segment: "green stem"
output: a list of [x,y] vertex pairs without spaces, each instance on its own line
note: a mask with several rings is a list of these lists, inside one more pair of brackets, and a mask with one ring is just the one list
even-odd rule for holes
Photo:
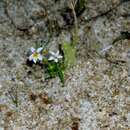
[[64,76],[61,68],[59,64],[57,62],[56,65],[57,73],[64,87]]

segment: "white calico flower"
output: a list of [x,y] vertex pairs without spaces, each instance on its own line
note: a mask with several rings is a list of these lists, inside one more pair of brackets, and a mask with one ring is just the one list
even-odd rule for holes
[[29,56],[29,60],[34,62],[35,64],[38,60],[41,61],[42,61],[43,57],[40,53],[41,52],[43,48],[41,47],[37,49],[36,49],[32,47],[31,46],[31,50],[30,48],[32,54]]
[[55,52],[57,53],[50,51],[49,54],[50,52],[50,56],[48,60],[52,61],[50,60],[52,60],[57,63],[59,59],[63,58],[63,56],[59,54],[59,51]]

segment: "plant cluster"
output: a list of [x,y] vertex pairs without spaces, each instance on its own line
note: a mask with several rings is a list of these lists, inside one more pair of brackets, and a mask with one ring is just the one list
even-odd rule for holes
[[45,71],[48,75],[47,78],[53,78],[57,76],[58,76],[63,84],[64,84],[64,64],[63,57],[58,50],[57,52],[50,51],[46,49],[45,49],[42,47],[37,48],[31,47],[29,51],[29,55],[28,59],[30,63],[31,61],[33,64],[37,64],[39,63],[43,65],[44,65]]
[[[78,1],[71,0],[70,9],[71,7],[74,17],[74,21],[75,28],[73,33],[72,34],[72,39],[71,43],[64,42],[60,48],[63,53],[63,55],[61,55],[59,51],[55,52],[51,51],[47,51],[49,50],[42,48],[44,47],[39,47],[35,49],[36,48],[31,47],[30,50],[30,54],[28,58],[28,60],[36,64],[40,62],[41,63],[45,66],[45,71],[46,69],[47,74],[49,74],[49,78],[53,78],[57,76],[58,76],[63,84],[64,86],[64,72],[66,68],[70,68],[74,63],[75,65],[76,59],[76,46],[79,40],[78,33],[78,26],[77,15],[81,15],[80,14],[84,9],[84,0]],[[76,14],[75,10],[79,9],[78,8],[82,9]]]

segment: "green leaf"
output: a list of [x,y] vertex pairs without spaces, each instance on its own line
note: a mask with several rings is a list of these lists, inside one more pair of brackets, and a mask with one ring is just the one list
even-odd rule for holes
[[48,78],[53,78],[57,76],[59,77],[64,87],[64,70],[63,63],[62,63],[48,62],[47,67],[46,65],[47,71],[47,72],[49,76]]
[[57,75],[58,75],[60,79],[64,86],[64,73],[62,69],[60,64],[56,63],[57,71]]
[[50,78],[54,78],[57,74],[56,70],[57,72],[56,64],[52,62],[48,62],[47,69],[48,75],[49,73]]
[[70,44],[66,42],[62,45],[62,47],[64,54],[64,59],[65,57],[64,62],[66,67],[68,68],[72,66],[74,63],[75,65],[76,59],[76,48]]

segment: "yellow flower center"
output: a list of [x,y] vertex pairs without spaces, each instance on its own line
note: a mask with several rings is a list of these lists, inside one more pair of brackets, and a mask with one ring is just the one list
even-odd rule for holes
[[47,49],[46,51],[45,49],[42,53],[44,54],[42,55],[47,55],[48,53]]
[[38,53],[36,52],[34,53],[33,54],[33,58],[38,58]]

